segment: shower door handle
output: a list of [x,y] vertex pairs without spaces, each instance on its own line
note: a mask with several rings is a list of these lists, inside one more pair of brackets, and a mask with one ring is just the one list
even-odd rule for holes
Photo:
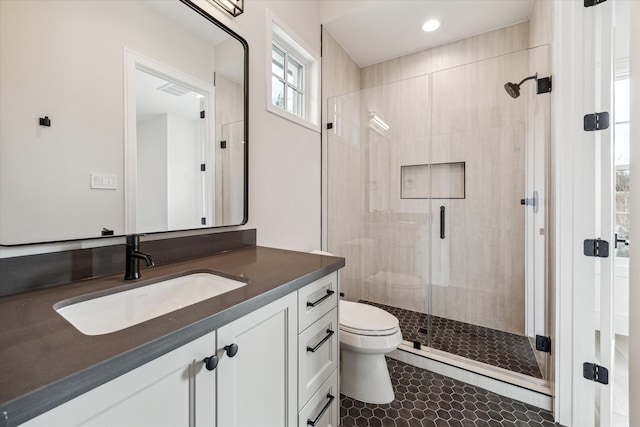
[[528,198],[520,199],[520,204],[526,206],[532,206],[533,208],[534,213],[538,213],[538,193],[539,192],[535,191],[533,192],[533,196],[532,198]]
[[445,239],[445,206],[441,206],[440,209],[440,239]]

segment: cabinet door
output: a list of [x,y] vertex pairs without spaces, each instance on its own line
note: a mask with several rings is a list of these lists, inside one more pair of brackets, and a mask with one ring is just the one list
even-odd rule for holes
[[94,389],[27,422],[22,426],[83,426],[100,427],[125,426],[123,427],[162,426],[173,427],[178,426],[215,425],[215,371],[207,371],[204,366],[203,359],[213,354],[216,348],[215,331],[196,340]]
[[[218,425],[226,427],[294,427],[297,423],[297,335],[296,294],[295,292],[218,329],[218,355],[222,354],[217,370],[218,416]],[[237,352],[232,358],[224,353],[224,346],[237,344]]]

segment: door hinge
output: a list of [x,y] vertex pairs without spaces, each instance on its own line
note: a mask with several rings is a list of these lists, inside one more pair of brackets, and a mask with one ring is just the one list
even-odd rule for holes
[[536,350],[544,352],[551,353],[551,338],[546,336],[536,335]]
[[588,239],[584,240],[583,248],[585,256],[589,256],[600,257],[605,258],[609,256],[609,244],[607,241],[599,239]]
[[204,172],[205,170],[206,172],[206,164],[202,163],[200,166],[200,170]]
[[552,91],[552,78],[550,75],[549,77],[539,78],[537,80],[537,94],[541,94],[548,93]]
[[604,130],[609,127],[609,112],[602,112],[600,113],[588,114],[584,116],[584,120],[583,125],[585,131],[593,131]]
[[221,142],[220,140],[220,148],[222,149],[226,149],[227,147],[227,142],[226,140],[222,140]]
[[583,374],[584,378],[603,384],[608,384],[608,371],[606,368],[593,363],[583,362]]
[[201,111],[200,114],[200,118],[203,119],[205,118],[205,111]]
[[602,3],[606,1],[607,0],[584,0],[584,7],[590,7],[595,6]]
[[206,225],[206,219],[207,218],[203,217],[201,219],[201,225]]
[[329,130],[333,128],[333,123],[329,122],[331,123],[327,123],[327,129]]

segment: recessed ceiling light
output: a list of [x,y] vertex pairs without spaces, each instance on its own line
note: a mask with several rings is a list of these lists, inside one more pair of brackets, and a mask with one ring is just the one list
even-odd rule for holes
[[436,19],[432,19],[427,21],[423,24],[422,30],[426,32],[431,32],[436,30],[440,26],[440,22]]

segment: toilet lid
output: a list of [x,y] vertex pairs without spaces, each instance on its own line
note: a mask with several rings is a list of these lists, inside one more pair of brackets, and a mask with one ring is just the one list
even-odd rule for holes
[[366,304],[340,300],[340,322],[339,320],[341,330],[360,335],[367,335],[371,336],[380,335],[390,335],[396,332],[399,327],[399,322],[397,318],[389,313],[379,308]]

